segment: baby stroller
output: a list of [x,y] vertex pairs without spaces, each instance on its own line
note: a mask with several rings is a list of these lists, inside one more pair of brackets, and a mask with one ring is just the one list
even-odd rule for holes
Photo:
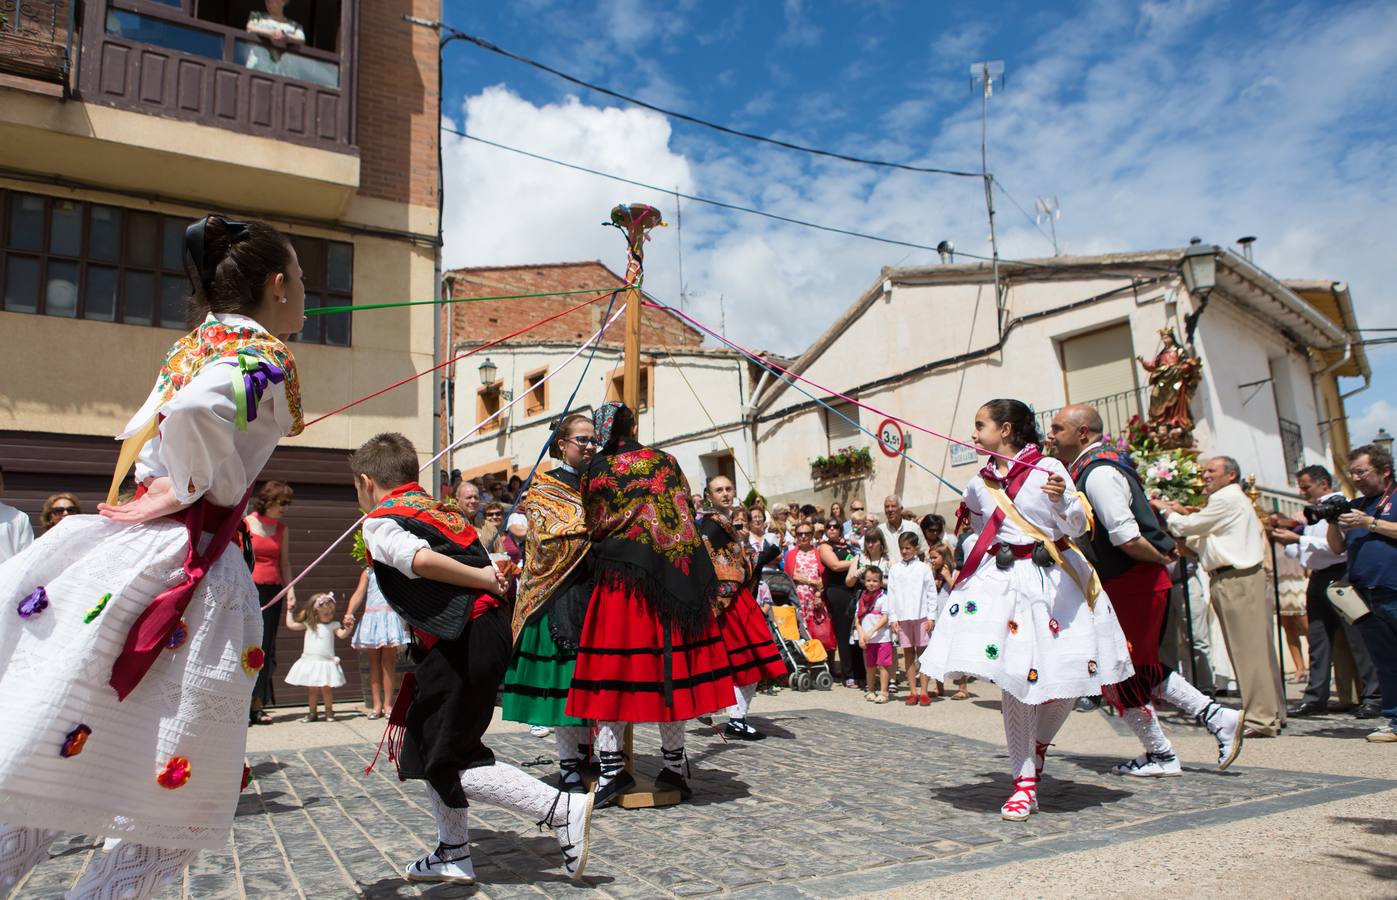
[[828,653],[819,641],[811,638],[797,608],[793,605],[773,604],[766,613],[777,645],[790,670],[788,681],[790,687],[797,691],[808,691],[813,687],[820,690],[830,690],[833,685],[833,679],[828,663]]

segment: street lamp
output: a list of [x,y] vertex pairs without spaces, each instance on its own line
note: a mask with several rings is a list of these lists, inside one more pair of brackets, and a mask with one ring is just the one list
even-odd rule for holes
[[498,372],[498,367],[492,360],[487,357],[478,368],[480,379],[482,386],[489,387],[495,383]]
[[1194,237],[1191,242],[1181,261],[1181,271],[1185,285],[1191,297],[1196,298],[1197,304],[1194,310],[1185,317],[1186,331],[1185,344],[1191,346],[1198,321],[1207,305],[1210,295],[1216,285],[1217,247],[1210,244],[1203,244],[1200,238]]
[[1373,439],[1372,443],[1376,444],[1391,453],[1393,447],[1394,439],[1393,435],[1384,428],[1380,428],[1378,433]]

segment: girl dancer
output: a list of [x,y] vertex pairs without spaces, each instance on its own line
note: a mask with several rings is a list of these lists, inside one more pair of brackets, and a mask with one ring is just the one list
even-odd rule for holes
[[1089,514],[1060,461],[1042,455],[1032,410],[1020,401],[997,398],[976,411],[974,442],[995,455],[966,489],[961,515],[968,515],[977,538],[921,659],[924,670],[940,681],[968,675],[992,681],[1003,689],[1002,706],[1014,790],[1000,811],[1005,820],[1022,821],[1038,808],[1037,789],[1047,749],[1079,696],[1099,694],[1102,686],[1122,681],[1132,674],[1126,643],[1108,598],[1100,590],[1093,571],[1069,541],[1088,529]]
[[528,519],[523,566],[512,620],[517,649],[504,679],[502,716],[505,720],[555,728],[560,770],[560,788],[571,793],[586,793],[580,769],[591,754],[590,722],[567,715],[565,708],[573,676],[577,644],[591,591],[586,555],[590,549],[580,491],[581,473],[595,454],[594,424],[587,414],[570,414],[561,423],[548,452],[560,464],[549,472],[536,474],[517,510]]
[[351,630],[348,625],[335,626],[336,601],[332,592],[314,595],[307,605],[297,610],[292,606],[287,607],[286,626],[290,631],[304,631],[303,653],[287,673],[286,680],[289,685],[308,687],[308,713],[303,722],[318,722],[317,701],[323,695],[326,721],[335,721],[333,706],[333,690],[346,682],[339,658],[335,653],[335,639],[348,637]]
[[597,434],[603,445],[583,476],[582,493],[592,547],[590,554],[597,579],[584,624],[566,712],[573,717],[597,720],[597,743],[601,772],[595,800],[599,808],[612,803],[636,782],[625,770],[621,739],[625,722],[657,722],[665,765],[655,780],[657,788],[677,790],[686,800],[692,795],[685,776],[684,721],[731,706],[734,696],[728,658],[711,611],[718,582],[694,521],[690,488],[673,456],[637,443],[635,414],[623,404],[607,403],[596,412]]
[[135,456],[138,496],[122,506],[100,505],[101,516],[70,516],[0,569],[0,722],[0,894],[8,891],[48,854],[48,844],[63,832],[120,838],[88,866],[69,897],[146,897],[180,873],[200,849],[226,847],[241,782],[250,694],[263,660],[258,595],[237,550],[225,554],[251,486],[282,436],[300,433],[302,423],[295,363],[283,340],[303,327],[304,291],[297,256],[286,238],[269,225],[208,217],[187,229],[184,251],[201,324],[171,348],[149,397],[128,426],[115,487]]
[[706,488],[706,498],[713,511],[700,522],[700,531],[719,580],[716,614],[719,630],[730,660],[735,691],[732,715],[725,727],[726,736],[740,740],[762,740],[765,736],[745,720],[758,684],[762,680],[784,677],[789,671],[772,639],[770,629],[751,592],[762,567],[780,553],[774,545],[764,551],[762,557],[756,557],[730,520],[735,499],[735,488],[731,479],[720,474],[709,478]]

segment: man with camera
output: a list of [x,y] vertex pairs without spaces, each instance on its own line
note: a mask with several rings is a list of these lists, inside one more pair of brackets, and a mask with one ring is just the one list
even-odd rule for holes
[[1362,497],[1352,503],[1353,508],[1340,514],[1328,537],[1331,552],[1347,552],[1349,580],[1371,612],[1356,621],[1376,669],[1381,693],[1381,713],[1388,723],[1366,736],[1369,742],[1397,742],[1397,647],[1397,511],[1394,507],[1393,461],[1390,451],[1376,443],[1354,449],[1349,456],[1349,475]]
[[1176,501],[1154,500],[1150,502],[1164,515],[1169,532],[1189,539],[1187,543],[1209,575],[1212,603],[1221,623],[1224,642],[1234,670],[1242,700],[1246,738],[1277,737],[1284,722],[1285,705],[1275,641],[1273,612],[1268,602],[1263,562],[1265,546],[1261,523],[1249,498],[1240,486],[1240,467],[1234,459],[1220,455],[1207,461],[1203,474],[1207,504],[1193,513]]
[[1346,554],[1332,552],[1329,543],[1331,524],[1350,509],[1350,501],[1332,488],[1333,478],[1325,467],[1313,464],[1295,473],[1298,489],[1309,505],[1303,508],[1304,522],[1291,522],[1279,518],[1271,533],[1273,542],[1284,546],[1284,553],[1310,572],[1306,596],[1310,666],[1307,686],[1300,703],[1289,710],[1289,715],[1300,717],[1325,714],[1328,710],[1335,635],[1342,628],[1352,653],[1356,675],[1361,684],[1360,702],[1354,713],[1357,718],[1377,718],[1380,714],[1380,696],[1376,671],[1358,630],[1343,619],[1328,598],[1327,588],[1347,574]]

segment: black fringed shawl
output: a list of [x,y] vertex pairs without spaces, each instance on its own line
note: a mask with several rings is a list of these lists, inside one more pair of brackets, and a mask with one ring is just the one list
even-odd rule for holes
[[627,439],[617,442],[595,457],[583,478],[582,489],[587,527],[593,543],[591,557],[599,584],[625,585],[642,594],[664,625],[678,627],[690,637],[703,629],[711,614],[711,604],[717,590],[717,577],[695,522],[689,485],[673,456]]

